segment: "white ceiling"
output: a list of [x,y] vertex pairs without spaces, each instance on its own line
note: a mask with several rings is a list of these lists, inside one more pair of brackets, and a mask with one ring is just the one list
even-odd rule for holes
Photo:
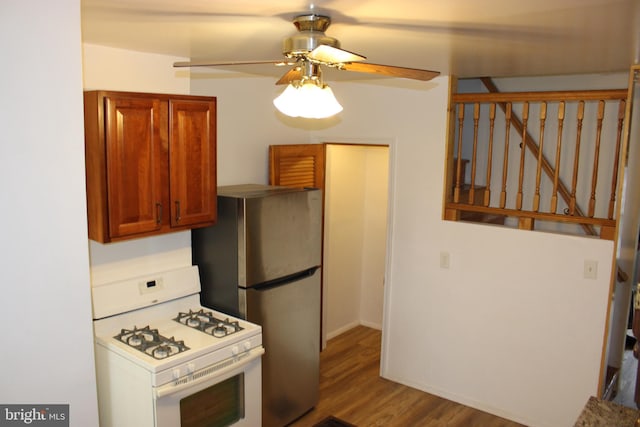
[[[281,59],[282,39],[297,32],[291,21],[294,16],[312,11],[331,16],[333,23],[325,33],[340,40],[342,48],[365,56],[373,63],[434,70],[463,77],[489,76],[493,77],[625,72],[640,58],[640,0],[318,0],[312,4],[301,0],[81,0],[83,42],[194,59],[209,59],[217,61],[262,60]],[[235,66],[230,69],[272,76],[281,76],[286,70],[271,65],[256,66]],[[339,72],[341,80],[356,78],[361,73]]]

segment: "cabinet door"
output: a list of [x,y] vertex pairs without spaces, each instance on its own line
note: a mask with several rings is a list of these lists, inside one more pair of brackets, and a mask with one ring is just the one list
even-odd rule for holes
[[194,100],[170,99],[169,104],[169,127],[170,131],[169,146],[169,167],[171,215],[171,227],[177,227],[200,225],[210,225],[215,222],[217,213],[216,201],[216,100]]
[[166,102],[151,98],[105,97],[107,191],[108,195],[109,225],[110,237],[114,238],[159,230],[163,222],[163,215],[169,214],[163,204],[163,192],[166,187],[167,154],[162,140],[166,141]]

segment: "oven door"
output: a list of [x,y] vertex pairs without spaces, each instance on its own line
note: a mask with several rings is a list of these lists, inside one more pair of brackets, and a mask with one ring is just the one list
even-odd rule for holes
[[260,347],[251,350],[232,361],[224,361],[216,365],[204,368],[183,380],[179,380],[156,388],[155,393],[155,427],[224,427],[228,426],[241,427],[253,427],[261,425],[261,359],[264,349]]

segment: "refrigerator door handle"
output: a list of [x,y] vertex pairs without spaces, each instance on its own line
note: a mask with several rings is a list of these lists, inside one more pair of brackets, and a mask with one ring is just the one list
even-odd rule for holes
[[246,289],[251,289],[259,291],[265,291],[282,286],[284,286],[292,282],[294,282],[307,277],[313,276],[320,267],[319,266],[315,266],[310,268],[303,271],[279,278],[275,280],[270,281],[259,284]]

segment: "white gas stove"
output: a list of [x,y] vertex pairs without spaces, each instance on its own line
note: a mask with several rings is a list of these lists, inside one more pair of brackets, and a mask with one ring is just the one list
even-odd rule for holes
[[260,360],[263,353],[261,326],[200,306],[200,282],[197,266],[185,268],[108,284],[93,288],[94,325],[99,405],[101,426],[135,427],[216,426],[259,426],[261,418],[261,369]]

